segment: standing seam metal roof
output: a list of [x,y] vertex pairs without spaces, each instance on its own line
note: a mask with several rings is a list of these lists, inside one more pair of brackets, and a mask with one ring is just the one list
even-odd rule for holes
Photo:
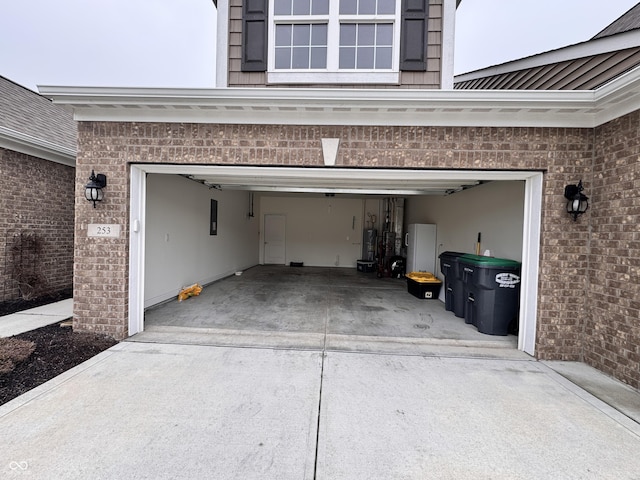
[[[602,39],[634,30],[640,29],[640,2],[583,45],[594,45],[592,55],[566,59],[517,70],[509,70],[508,63],[514,63],[513,67],[517,68],[517,61],[507,62],[501,72],[484,76],[465,74],[457,77],[467,79],[454,82],[454,90],[479,89],[546,90],[593,90],[605,84],[640,65],[640,44],[632,44],[614,51],[599,52],[595,45],[608,41]],[[540,54],[535,57],[543,61],[547,55],[551,60],[553,51]],[[564,50],[559,48],[556,52]]]
[[543,65],[536,67],[517,70],[454,83],[454,88],[459,90],[468,89],[485,89],[498,90],[502,89],[521,90],[593,90],[605,84],[628,71],[640,65],[640,46],[637,47]]

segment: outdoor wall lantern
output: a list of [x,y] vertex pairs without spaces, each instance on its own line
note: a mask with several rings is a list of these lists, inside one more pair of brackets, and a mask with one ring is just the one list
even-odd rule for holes
[[581,192],[583,191],[582,180],[576,185],[569,185],[565,186],[564,196],[568,200],[567,205],[567,213],[573,217],[574,221],[576,221],[578,216],[586,212],[589,207],[588,198]]
[[96,206],[96,202],[102,201],[104,197],[104,194],[102,190],[107,184],[107,180],[105,175],[101,174],[95,175],[94,171],[93,169],[89,178],[89,183],[85,187],[85,197],[88,201],[93,202],[94,209]]

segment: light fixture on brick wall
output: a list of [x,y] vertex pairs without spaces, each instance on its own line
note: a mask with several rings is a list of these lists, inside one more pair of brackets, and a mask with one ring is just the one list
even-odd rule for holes
[[576,221],[578,216],[586,212],[589,207],[588,198],[582,193],[583,187],[581,179],[577,185],[566,185],[565,188],[564,195],[567,200],[567,213],[573,217],[574,221]]
[[93,169],[89,178],[89,183],[85,187],[85,197],[88,201],[93,202],[94,209],[96,206],[96,202],[102,201],[104,197],[104,194],[102,190],[107,184],[107,180],[105,175],[101,174],[95,175],[94,171]]

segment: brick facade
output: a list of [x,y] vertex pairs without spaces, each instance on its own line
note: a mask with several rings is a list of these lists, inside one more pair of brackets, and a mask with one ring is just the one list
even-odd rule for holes
[[591,234],[589,248],[587,277],[589,309],[586,313],[584,352],[584,361],[607,373],[617,377],[636,388],[640,388],[640,164],[640,112],[636,112],[596,128],[596,135],[593,183],[589,193],[592,206],[590,214]]
[[[639,240],[640,202],[638,198],[640,114],[635,113],[595,129],[559,128],[512,128],[311,126],[124,123],[80,123],[76,182],[78,198],[76,230],[75,321],[76,329],[100,331],[121,339],[127,336],[129,163],[161,163],[222,165],[323,166],[320,138],[341,138],[337,166],[382,168],[509,169],[544,171],[537,342],[536,351],[540,359],[584,361],[638,388],[640,384],[640,341]],[[564,186],[581,180],[592,206],[576,223],[565,212]],[[107,199],[96,210],[82,198],[82,189],[92,168],[108,176]],[[117,223],[125,226],[120,239],[87,239],[87,223]]]
[[[37,296],[71,289],[73,280],[74,196],[74,168],[13,151],[0,148],[0,175],[2,179],[2,190],[0,197],[0,285],[1,301],[15,300],[25,296]],[[24,283],[21,289],[13,268],[18,260],[21,238],[23,262],[28,275],[34,280],[28,288]],[[37,238],[37,252],[32,252],[26,242]]]
[[[571,360],[581,360],[587,307],[588,229],[589,212],[575,223],[565,212],[564,185],[583,180],[588,194],[592,186],[593,130],[556,128],[487,128],[306,126],[124,123],[80,123],[77,174],[78,197],[76,231],[75,328],[105,332],[119,339],[127,336],[128,210],[129,198],[128,163],[173,163],[223,165],[322,166],[321,138],[341,138],[337,166],[350,167],[395,168],[504,169],[540,170],[545,171],[537,351],[540,358]],[[108,176],[107,199],[96,209],[80,197],[92,167]],[[117,223],[126,226],[120,239],[88,239],[86,229],[88,223]]]

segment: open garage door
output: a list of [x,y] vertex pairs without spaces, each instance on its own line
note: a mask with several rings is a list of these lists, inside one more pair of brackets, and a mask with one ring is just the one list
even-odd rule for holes
[[[131,254],[130,315],[129,334],[140,332],[144,327],[145,289],[145,274],[153,277],[153,273],[145,272],[145,235],[154,228],[147,216],[147,174],[178,175],[203,184],[218,192],[243,192],[245,215],[253,215],[256,200],[263,197],[271,200],[264,203],[274,205],[273,199],[290,198],[291,204],[300,203],[300,199],[316,199],[315,204],[330,208],[330,200],[341,197],[359,200],[364,207],[360,216],[348,224],[357,238],[343,235],[342,241],[361,243],[361,233],[368,210],[367,202],[387,196],[407,198],[409,204],[419,205],[426,202],[434,209],[441,209],[445,198],[459,199],[457,209],[464,210],[464,196],[456,194],[490,182],[519,182],[524,185],[521,197],[521,229],[518,241],[523,267],[518,347],[528,353],[534,354],[537,293],[537,274],[542,176],[541,172],[485,171],[448,171],[365,169],[300,168],[234,167],[159,165],[132,165],[131,204]],[[456,224],[455,215],[442,211],[436,211],[439,223],[448,217],[450,225],[443,230],[442,244],[444,248],[471,251],[473,240],[467,236],[461,249],[452,239],[460,237],[452,225]],[[172,241],[171,234],[154,231],[155,235],[166,243]],[[407,211],[407,222],[422,221],[415,215]],[[158,242],[153,248],[162,248],[162,242]],[[165,259],[164,261],[179,261],[179,259]],[[510,202],[510,198],[503,198],[503,202]],[[466,229],[477,230],[474,225]],[[269,213],[279,213],[272,209]]]

